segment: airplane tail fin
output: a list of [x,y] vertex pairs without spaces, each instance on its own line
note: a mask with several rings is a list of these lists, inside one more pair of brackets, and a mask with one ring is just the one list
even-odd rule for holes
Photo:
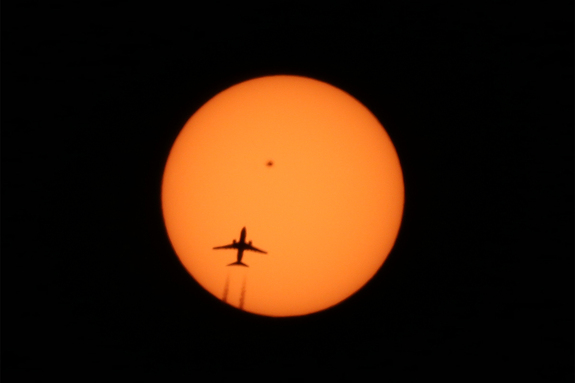
[[249,267],[249,266],[241,262],[237,261],[238,262],[231,263],[226,266],[238,265],[242,266]]

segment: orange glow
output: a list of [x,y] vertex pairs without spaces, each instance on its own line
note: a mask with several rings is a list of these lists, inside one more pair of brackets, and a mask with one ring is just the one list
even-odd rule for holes
[[[166,165],[162,188],[162,204],[167,231],[176,253],[193,278],[214,296],[246,311],[267,316],[292,316],[313,313],[337,304],[357,291],[377,272],[393,247],[400,226],[404,203],[404,189],[401,167],[394,147],[383,127],[368,109],[348,94],[328,84],[308,78],[282,75],[258,78],[238,84],[216,95],[198,110],[185,125],[174,143]],[[247,241],[268,254],[246,251],[242,259],[249,267],[225,266],[236,261],[236,249],[216,250],[212,248],[238,241],[242,227],[247,227]]]

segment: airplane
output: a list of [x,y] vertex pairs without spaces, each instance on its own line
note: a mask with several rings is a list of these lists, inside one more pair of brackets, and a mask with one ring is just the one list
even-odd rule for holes
[[241,231],[239,243],[234,239],[232,244],[223,246],[215,247],[212,249],[237,249],[237,261],[228,265],[228,266],[237,265],[248,267],[249,266],[241,262],[243,255],[244,250],[248,250],[262,253],[267,254],[267,252],[256,248],[252,245],[252,240],[247,243],[245,242],[246,234],[246,228],[244,227]]

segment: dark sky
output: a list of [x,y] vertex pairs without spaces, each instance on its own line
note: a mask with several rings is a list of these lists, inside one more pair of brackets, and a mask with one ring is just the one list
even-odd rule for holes
[[[27,377],[74,376],[76,381],[99,374],[111,381],[130,381],[156,374],[180,374],[188,378],[201,368],[216,371],[272,367],[283,375],[310,366],[334,376],[371,367],[381,379],[505,377],[531,377],[539,381],[573,381],[573,6],[530,5],[502,6],[495,2],[451,6],[403,2],[378,8],[333,5],[328,8],[284,2],[253,9],[220,5],[204,10],[124,2],[19,1],[16,7],[4,7],[2,153],[3,374]],[[362,290],[338,306],[313,315],[279,319],[256,316],[226,306],[205,291],[184,271],[171,247],[164,228],[160,203],[161,176],[170,148],[183,124],[200,106],[220,91],[246,79],[273,74],[296,74],[323,80],[352,94],[380,119],[396,146],[404,172],[406,195],[404,220],[395,247],[381,270]]]

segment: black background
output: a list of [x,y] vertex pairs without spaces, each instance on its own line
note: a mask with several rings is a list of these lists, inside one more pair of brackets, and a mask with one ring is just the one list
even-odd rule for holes
[[[373,368],[381,379],[441,378],[465,381],[477,377],[532,377],[539,381],[573,381],[573,6],[482,3],[453,6],[404,2],[373,7],[342,5],[319,6],[278,2],[250,9],[219,4],[208,8],[172,8],[166,3],[21,1],[5,10],[3,27],[4,99],[2,133],[3,373],[26,381],[29,377],[72,376],[76,382],[101,374],[113,381],[135,381],[157,373],[193,377],[196,370],[224,371],[274,369],[283,375],[310,366],[333,376]],[[213,95],[243,80],[271,74],[295,74],[322,80],[347,91],[369,108],[382,122],[396,146],[404,172],[406,195],[404,220],[395,247],[381,270],[362,290],[336,307],[306,317],[265,318],[227,307],[202,289],[184,270],[171,247],[164,228],[160,202],[161,176],[171,145],[187,119]]]

